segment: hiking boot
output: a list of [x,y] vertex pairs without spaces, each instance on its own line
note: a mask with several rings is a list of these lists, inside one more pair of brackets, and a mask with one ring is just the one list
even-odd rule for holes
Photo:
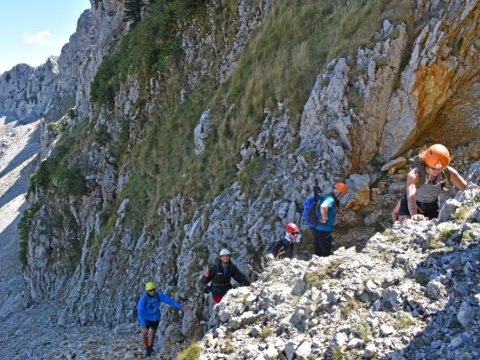
[[149,358],[151,354],[149,349],[151,348],[145,348],[143,352],[144,359]]
[[154,351],[153,347],[149,347],[148,349],[149,353],[149,356],[151,356]]

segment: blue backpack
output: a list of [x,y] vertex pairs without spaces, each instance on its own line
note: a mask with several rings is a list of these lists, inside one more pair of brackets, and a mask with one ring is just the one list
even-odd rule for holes
[[303,210],[302,217],[306,224],[310,227],[315,227],[322,224],[320,221],[321,217],[320,206],[325,196],[318,195],[316,191],[314,196],[309,198],[305,201]]
[[315,227],[322,224],[320,220],[322,217],[320,209],[321,204],[325,198],[325,195],[321,194],[321,191],[318,185],[317,179],[315,179],[315,185],[313,188],[314,192],[314,196],[309,198],[305,201],[303,210],[302,217],[306,224],[310,227]]

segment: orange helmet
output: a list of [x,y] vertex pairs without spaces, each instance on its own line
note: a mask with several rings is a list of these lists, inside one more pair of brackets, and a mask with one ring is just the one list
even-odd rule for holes
[[435,144],[431,146],[426,150],[425,150],[422,157],[425,164],[432,168],[437,169],[442,169],[448,166],[450,162],[450,155],[448,149],[444,146],[440,144]]
[[299,233],[299,229],[297,225],[294,223],[288,223],[286,226],[286,232],[289,233]]
[[334,188],[341,192],[342,194],[346,194],[348,192],[348,188],[343,182],[339,182],[334,185]]

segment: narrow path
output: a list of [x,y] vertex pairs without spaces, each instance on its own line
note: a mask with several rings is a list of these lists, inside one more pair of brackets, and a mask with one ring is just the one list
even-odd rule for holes
[[17,226],[25,205],[25,196],[28,190],[30,176],[35,168],[35,159],[40,149],[40,120],[26,124],[18,122],[7,122],[0,115],[0,360],[81,359],[143,359],[138,324],[128,324],[119,326],[114,329],[108,329],[100,324],[93,326],[69,326],[65,327],[58,325],[58,309],[61,305],[54,299],[27,308],[23,297],[26,290],[21,271],[19,238]]
[[25,202],[25,195],[28,189],[28,182],[29,176],[34,169],[34,160],[40,148],[40,120],[27,124],[20,124],[16,122],[5,123],[4,118],[0,118],[0,253],[0,321],[10,314],[15,312],[24,307],[22,294],[25,290],[21,272],[21,264],[19,259],[18,224]]

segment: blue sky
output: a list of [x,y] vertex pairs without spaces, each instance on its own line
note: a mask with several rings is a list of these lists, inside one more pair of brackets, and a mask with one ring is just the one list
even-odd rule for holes
[[59,55],[63,45],[68,42],[68,38],[75,32],[77,20],[82,12],[90,6],[90,0],[0,0],[0,74],[20,63],[26,63],[32,66],[37,66],[44,63],[50,55]]

